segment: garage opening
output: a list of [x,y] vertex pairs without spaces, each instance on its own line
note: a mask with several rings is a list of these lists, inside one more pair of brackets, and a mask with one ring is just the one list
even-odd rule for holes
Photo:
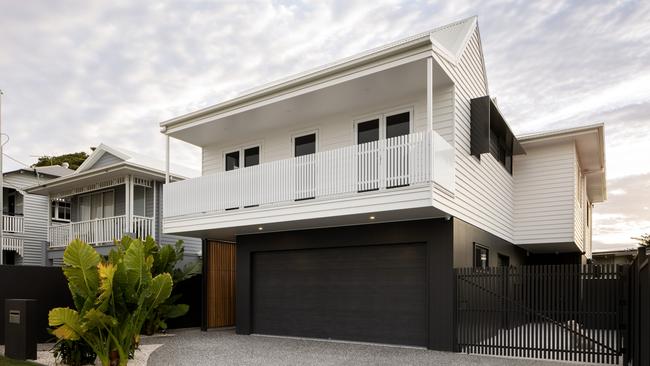
[[382,245],[256,252],[252,254],[252,333],[263,334],[421,346],[427,346],[426,246],[422,243],[408,244]]

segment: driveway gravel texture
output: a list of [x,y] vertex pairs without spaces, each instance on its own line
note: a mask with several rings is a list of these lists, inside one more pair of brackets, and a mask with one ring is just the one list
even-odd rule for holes
[[148,366],[169,365],[262,365],[266,366],[283,365],[408,365],[443,365],[463,366],[467,365],[496,366],[545,366],[576,365],[576,363],[556,362],[493,357],[431,351],[426,349],[328,341],[286,338],[252,335],[236,335],[234,330],[214,330],[202,333],[199,329],[171,330],[176,335],[142,341],[164,344],[152,353],[148,362]]

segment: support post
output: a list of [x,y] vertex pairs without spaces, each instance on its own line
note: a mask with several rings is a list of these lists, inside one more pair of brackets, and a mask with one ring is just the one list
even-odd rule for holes
[[170,136],[166,134],[166,150],[165,171],[165,184],[171,183],[170,182]]
[[429,131],[433,130],[433,58],[428,56],[427,61],[427,113],[427,130]]
[[[158,181],[154,180],[152,181],[153,189],[153,219],[151,231],[151,235],[157,242],[160,240],[157,240],[156,235],[156,228],[158,217],[158,206],[157,185]],[[162,220],[161,222],[161,227],[162,225]]]
[[201,331],[207,331],[208,327],[207,312],[207,294],[208,278],[207,280],[208,272],[208,243],[207,239],[202,239],[202,281],[201,304]]
[[132,220],[132,215],[133,209],[132,211],[133,204],[132,197],[133,199],[132,190],[132,179],[131,175],[126,175],[125,180],[125,207],[126,229],[126,233],[132,234],[133,229]]

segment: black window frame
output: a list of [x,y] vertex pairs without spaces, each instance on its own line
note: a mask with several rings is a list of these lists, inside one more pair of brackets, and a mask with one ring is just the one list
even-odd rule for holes
[[[318,152],[318,133],[315,131],[310,132],[294,136],[292,140],[293,144],[293,156],[295,157],[306,156],[314,154]],[[299,154],[298,148],[298,144],[299,140],[311,137],[313,136],[313,152],[307,152],[309,153],[301,152]],[[311,144],[312,142],[306,142]]]
[[[473,242],[473,266],[474,268],[483,270],[489,268],[490,264],[490,250],[488,246],[480,244],[475,242],[474,244]],[[477,251],[480,250],[484,250],[486,254],[486,257],[485,266],[481,265],[479,267],[477,260]]]

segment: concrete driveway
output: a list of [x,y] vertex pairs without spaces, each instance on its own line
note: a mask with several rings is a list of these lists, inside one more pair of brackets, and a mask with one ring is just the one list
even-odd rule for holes
[[537,365],[541,366],[568,365],[561,363],[479,356],[432,351],[414,348],[295,339],[260,336],[250,336],[236,335],[233,330],[225,330],[202,332],[197,329],[171,331],[177,336],[146,338],[142,343],[149,344],[163,343],[149,358],[148,366],[167,365],[263,365],[267,366],[280,365],[448,365],[458,366],[473,365],[515,366],[524,365]]

